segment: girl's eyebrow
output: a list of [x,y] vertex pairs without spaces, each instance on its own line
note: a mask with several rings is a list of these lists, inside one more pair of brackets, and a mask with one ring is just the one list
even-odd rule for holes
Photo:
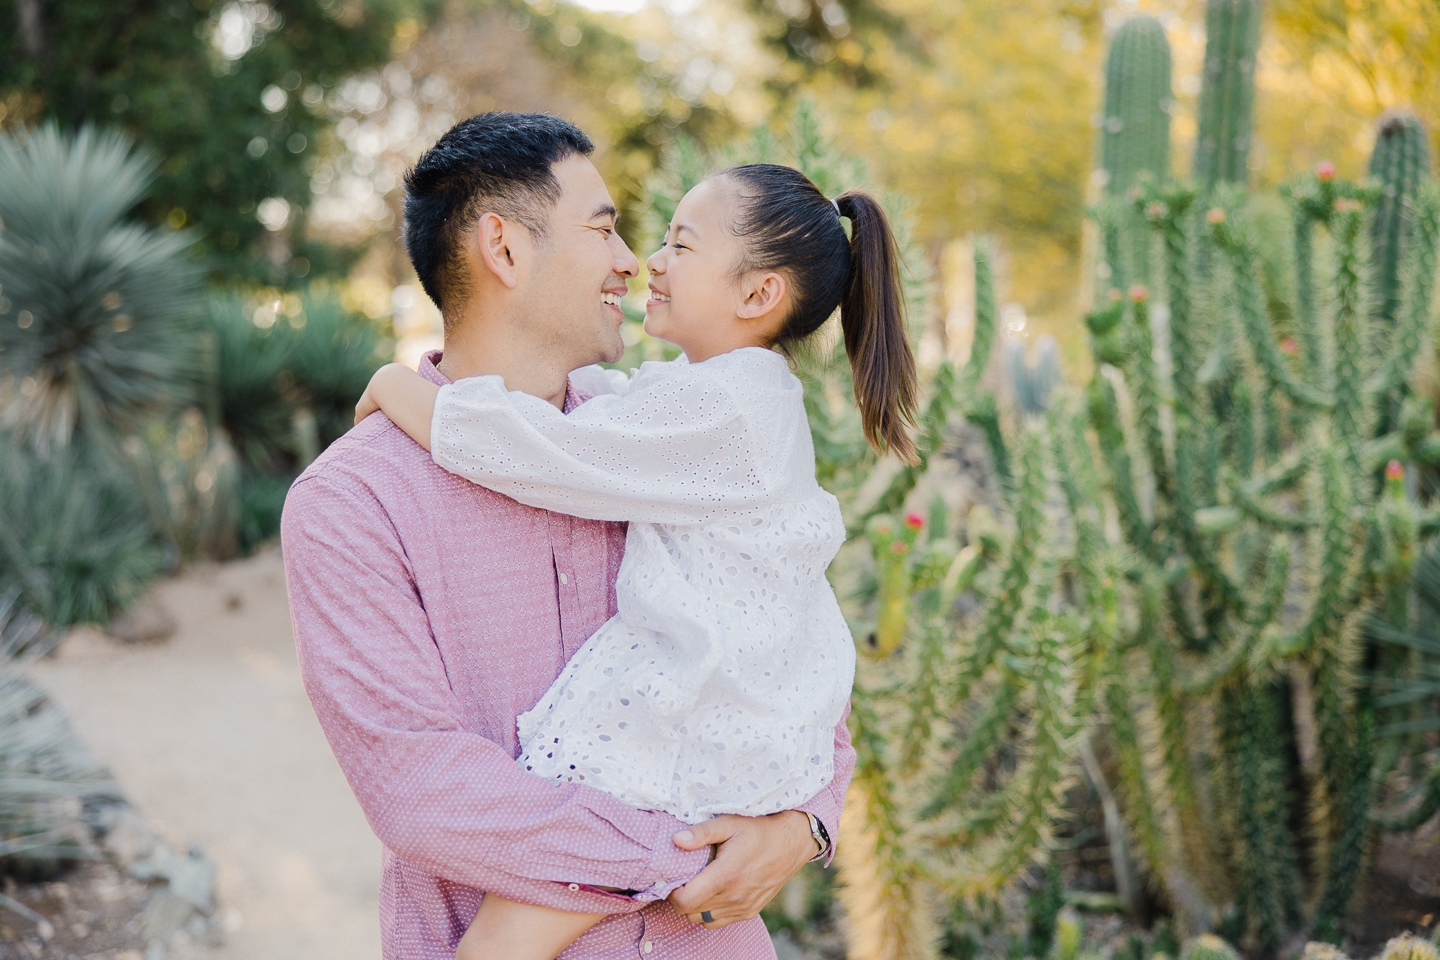
[[679,224],[675,226],[675,232],[677,236],[682,231],[687,231],[693,235],[698,236],[695,230],[687,224]]

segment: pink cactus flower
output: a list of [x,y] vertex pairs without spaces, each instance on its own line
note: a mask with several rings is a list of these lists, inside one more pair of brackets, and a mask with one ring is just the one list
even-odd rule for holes
[[1315,165],[1315,174],[1318,180],[1323,183],[1327,183],[1333,180],[1336,175],[1336,169],[1333,163],[1326,161],[1321,161]]
[[1294,356],[1298,350],[1298,342],[1292,337],[1287,336],[1280,341],[1279,346],[1280,350],[1288,355]]
[[911,512],[906,515],[904,522],[906,526],[913,530],[917,531],[923,528],[925,520],[918,512]]
[[1149,295],[1148,290],[1144,285],[1136,284],[1131,287],[1129,291],[1129,297],[1133,302],[1138,303],[1147,301]]
[[1404,479],[1405,470],[1403,464],[1397,460],[1392,459],[1388,463],[1385,470],[1385,475],[1387,480],[1396,481]]
[[1217,225],[1223,223],[1227,219],[1227,215],[1224,209],[1216,207],[1210,209],[1206,214],[1206,222],[1212,225]]

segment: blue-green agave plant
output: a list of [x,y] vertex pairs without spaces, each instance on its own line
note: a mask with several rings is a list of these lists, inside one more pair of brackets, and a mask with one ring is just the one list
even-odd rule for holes
[[100,439],[130,430],[149,413],[174,406],[193,395],[198,367],[192,323],[200,293],[201,267],[186,251],[194,236],[185,232],[151,228],[129,218],[151,184],[157,161],[121,133],[85,127],[72,134],[47,124],[29,132],[0,136],[0,421],[40,450],[66,446],[78,431]]

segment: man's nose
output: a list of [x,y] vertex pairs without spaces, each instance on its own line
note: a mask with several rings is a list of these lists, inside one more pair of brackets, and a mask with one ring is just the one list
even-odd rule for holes
[[636,256],[616,232],[613,236],[613,243],[616,248],[614,262],[614,271],[630,280],[639,275],[639,263]]

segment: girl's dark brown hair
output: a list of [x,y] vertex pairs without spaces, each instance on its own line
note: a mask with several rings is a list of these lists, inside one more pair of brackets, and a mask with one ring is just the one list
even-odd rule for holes
[[[787,276],[792,306],[774,343],[782,348],[799,343],[818,330],[839,306],[842,331],[865,436],[876,451],[888,450],[908,464],[919,462],[910,430],[915,423],[916,368],[906,335],[896,242],[882,206],[867,193],[849,190],[832,203],[805,175],[788,166],[756,164],[731,168],[718,175],[735,183],[740,202],[734,228],[746,248],[736,274],[773,270]],[[841,217],[851,220],[850,238],[846,236]]]

